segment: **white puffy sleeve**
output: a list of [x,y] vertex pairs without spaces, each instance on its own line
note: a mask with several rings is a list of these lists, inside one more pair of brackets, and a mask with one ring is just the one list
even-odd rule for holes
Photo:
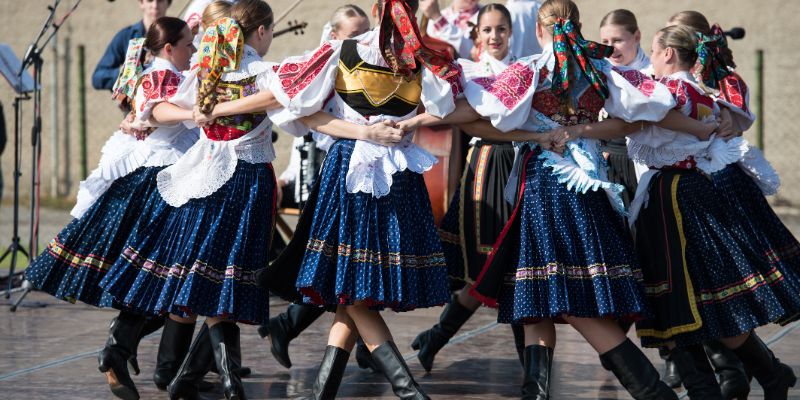
[[491,120],[492,124],[500,130],[506,132],[521,127],[528,119],[532,110],[532,103],[539,77],[539,72],[536,65],[539,56],[524,58],[508,66],[508,68],[500,74],[492,77],[480,77],[472,79],[466,81],[464,92],[466,98],[472,107],[482,116]]
[[619,118],[628,122],[641,121],[660,122],[676,104],[673,96],[667,87],[637,70],[611,67],[606,62],[602,69],[606,76],[609,95],[605,103],[605,109],[611,117]]
[[716,100],[719,105],[728,109],[732,112],[734,130],[741,132],[748,130],[755,121],[756,117],[749,107],[749,89],[742,78],[734,72],[726,77],[720,82],[720,93],[716,96]]
[[341,41],[329,41],[314,51],[301,56],[290,57],[283,61],[277,68],[276,75],[268,84],[269,89],[284,108],[268,111],[269,118],[278,126],[285,131],[295,136],[302,136],[309,131],[298,119],[315,113],[322,110],[330,94],[334,89],[336,75],[341,49]]
[[[455,111],[455,99],[462,93],[463,83],[463,79],[461,73],[449,80],[442,78],[429,70],[428,68],[422,68],[422,86],[421,101],[425,108],[426,112],[437,117],[442,118]],[[460,68],[459,64],[453,63],[450,68]]]

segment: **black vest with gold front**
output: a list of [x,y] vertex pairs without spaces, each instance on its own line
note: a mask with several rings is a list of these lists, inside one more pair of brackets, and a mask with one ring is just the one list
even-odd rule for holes
[[379,115],[384,115],[400,117],[413,112],[419,104],[422,89],[420,72],[416,73],[414,77],[410,79],[397,75],[389,68],[366,63],[359,55],[356,40],[345,40],[343,44],[336,80],[335,89],[338,94],[346,104],[365,117]]

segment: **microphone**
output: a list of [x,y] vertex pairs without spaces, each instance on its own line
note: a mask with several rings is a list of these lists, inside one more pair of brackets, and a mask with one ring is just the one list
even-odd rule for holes
[[745,29],[740,27],[734,27],[727,31],[724,31],[724,34],[734,40],[744,39],[746,33]]

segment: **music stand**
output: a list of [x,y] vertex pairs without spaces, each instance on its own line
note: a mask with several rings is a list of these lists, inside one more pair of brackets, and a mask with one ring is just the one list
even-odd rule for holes
[[8,278],[8,287],[5,293],[5,298],[10,298],[19,252],[29,260],[31,255],[23,248],[19,235],[19,180],[21,176],[21,151],[22,131],[21,122],[22,114],[21,105],[22,101],[31,99],[30,93],[34,91],[36,85],[33,78],[26,70],[19,74],[22,64],[8,44],[0,44],[0,72],[16,93],[14,103],[14,161],[13,184],[13,230],[11,243],[0,257],[0,264],[10,255],[11,261]]

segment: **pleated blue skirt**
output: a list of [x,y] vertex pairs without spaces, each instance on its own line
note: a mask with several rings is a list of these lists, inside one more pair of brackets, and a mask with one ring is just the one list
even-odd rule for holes
[[107,307],[112,305],[112,297],[108,296],[99,284],[124,249],[129,238],[141,221],[152,212],[150,198],[159,197],[156,185],[156,176],[163,167],[142,167],[115,181],[111,186],[80,219],[74,219],[51,241],[47,247],[26,270],[25,276],[37,289],[52,295],[56,298],[74,303],[78,301],[98,307]]
[[155,203],[154,216],[134,234],[123,253],[102,282],[103,287],[119,302],[133,310],[147,314],[173,313],[180,315],[197,315],[222,318],[245,323],[260,324],[269,320],[268,293],[256,284],[255,274],[267,266],[269,249],[274,226],[276,191],[276,181],[270,164],[251,164],[240,160],[232,177],[218,190],[208,197],[191,200],[179,208],[170,206],[160,199]]
[[388,308],[398,311],[441,305],[449,301],[447,269],[434,222],[429,199],[422,175],[408,171],[394,173],[391,193],[379,199],[368,193],[348,193],[345,179],[355,142],[351,140],[339,140],[331,147],[321,173],[318,199],[314,207],[303,212],[313,212],[313,220],[296,282],[296,286],[306,303],[332,306],[360,301],[377,310]]

